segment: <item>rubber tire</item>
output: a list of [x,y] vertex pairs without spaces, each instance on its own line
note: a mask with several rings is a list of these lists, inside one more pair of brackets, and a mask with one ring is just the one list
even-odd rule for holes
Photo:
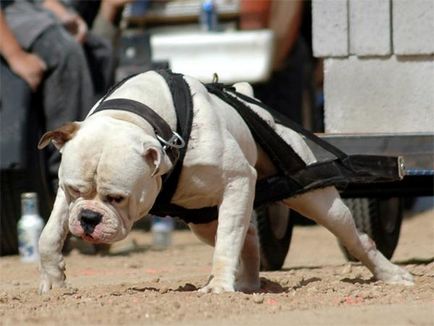
[[[360,231],[367,234],[375,243],[378,249],[386,258],[391,259],[398,243],[403,216],[403,209],[402,200],[398,198],[380,199],[374,198],[356,198],[352,199],[343,199],[351,211],[357,228]],[[344,248],[341,244],[341,248],[346,258],[350,261],[358,261]]]
[[[292,236],[293,222],[290,216],[291,213],[288,207],[278,203],[274,203],[256,210],[256,221],[258,230],[260,245],[260,263],[262,271],[272,271],[281,269],[282,267],[288,252]],[[273,229],[272,218],[276,222],[283,222],[283,224],[279,225],[279,229]]]

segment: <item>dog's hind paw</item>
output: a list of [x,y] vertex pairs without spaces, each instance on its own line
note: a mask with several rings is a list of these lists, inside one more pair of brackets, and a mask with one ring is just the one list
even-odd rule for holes
[[377,279],[389,284],[398,284],[403,285],[410,286],[414,285],[414,279],[411,273],[400,267],[395,265],[393,270],[391,271],[384,271],[380,273],[377,275]]
[[200,289],[199,288],[199,292],[204,293],[219,293],[230,292],[234,292],[234,288],[233,285],[227,284],[228,283],[221,280],[219,281],[214,278],[210,280],[208,284]]
[[235,290],[238,291],[248,293],[253,293],[258,291],[261,287],[259,280],[258,281],[252,282],[241,282],[237,281],[235,285]]

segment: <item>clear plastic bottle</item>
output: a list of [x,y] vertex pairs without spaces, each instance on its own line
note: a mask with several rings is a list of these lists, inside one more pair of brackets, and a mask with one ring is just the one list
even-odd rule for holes
[[18,234],[18,244],[21,261],[26,262],[35,262],[39,261],[39,257],[38,242],[44,225],[44,221],[39,214],[37,193],[30,192],[21,194],[21,217],[17,224]]
[[174,221],[169,217],[164,217],[152,216],[151,233],[152,231],[152,248],[155,250],[164,250],[171,246],[172,240],[172,232],[174,228]]

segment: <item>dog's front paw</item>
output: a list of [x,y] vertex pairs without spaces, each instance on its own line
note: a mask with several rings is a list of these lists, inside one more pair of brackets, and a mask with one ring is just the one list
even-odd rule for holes
[[41,263],[40,270],[40,277],[39,294],[43,294],[47,292],[54,287],[65,287],[65,282],[66,276],[64,272],[65,270],[65,265],[62,257],[58,263],[44,264]]
[[389,284],[398,284],[403,285],[410,286],[414,285],[414,280],[413,276],[409,272],[402,268],[398,266],[394,265],[392,270],[382,271],[380,272],[376,275],[377,279]]
[[39,294],[43,294],[46,293],[54,287],[65,287],[65,275],[66,274],[62,273],[64,275],[60,276],[54,276],[47,274],[44,273],[41,277],[39,288]]
[[65,275],[62,271],[60,275],[56,275],[56,276],[48,274],[49,273],[42,273],[39,288],[39,294],[43,294],[46,293],[54,287],[65,287]]
[[221,279],[212,278],[208,283],[208,284],[200,289],[199,288],[199,292],[204,293],[219,293],[230,292],[234,292],[234,287],[232,283]]

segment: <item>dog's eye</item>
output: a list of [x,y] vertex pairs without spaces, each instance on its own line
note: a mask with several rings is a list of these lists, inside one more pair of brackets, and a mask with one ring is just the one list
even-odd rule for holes
[[69,186],[69,191],[71,195],[75,197],[79,197],[80,195],[80,190],[77,188]]
[[107,196],[106,197],[106,201],[112,204],[116,203],[117,204],[121,203],[124,199],[124,197],[123,196],[113,195],[109,195]]

